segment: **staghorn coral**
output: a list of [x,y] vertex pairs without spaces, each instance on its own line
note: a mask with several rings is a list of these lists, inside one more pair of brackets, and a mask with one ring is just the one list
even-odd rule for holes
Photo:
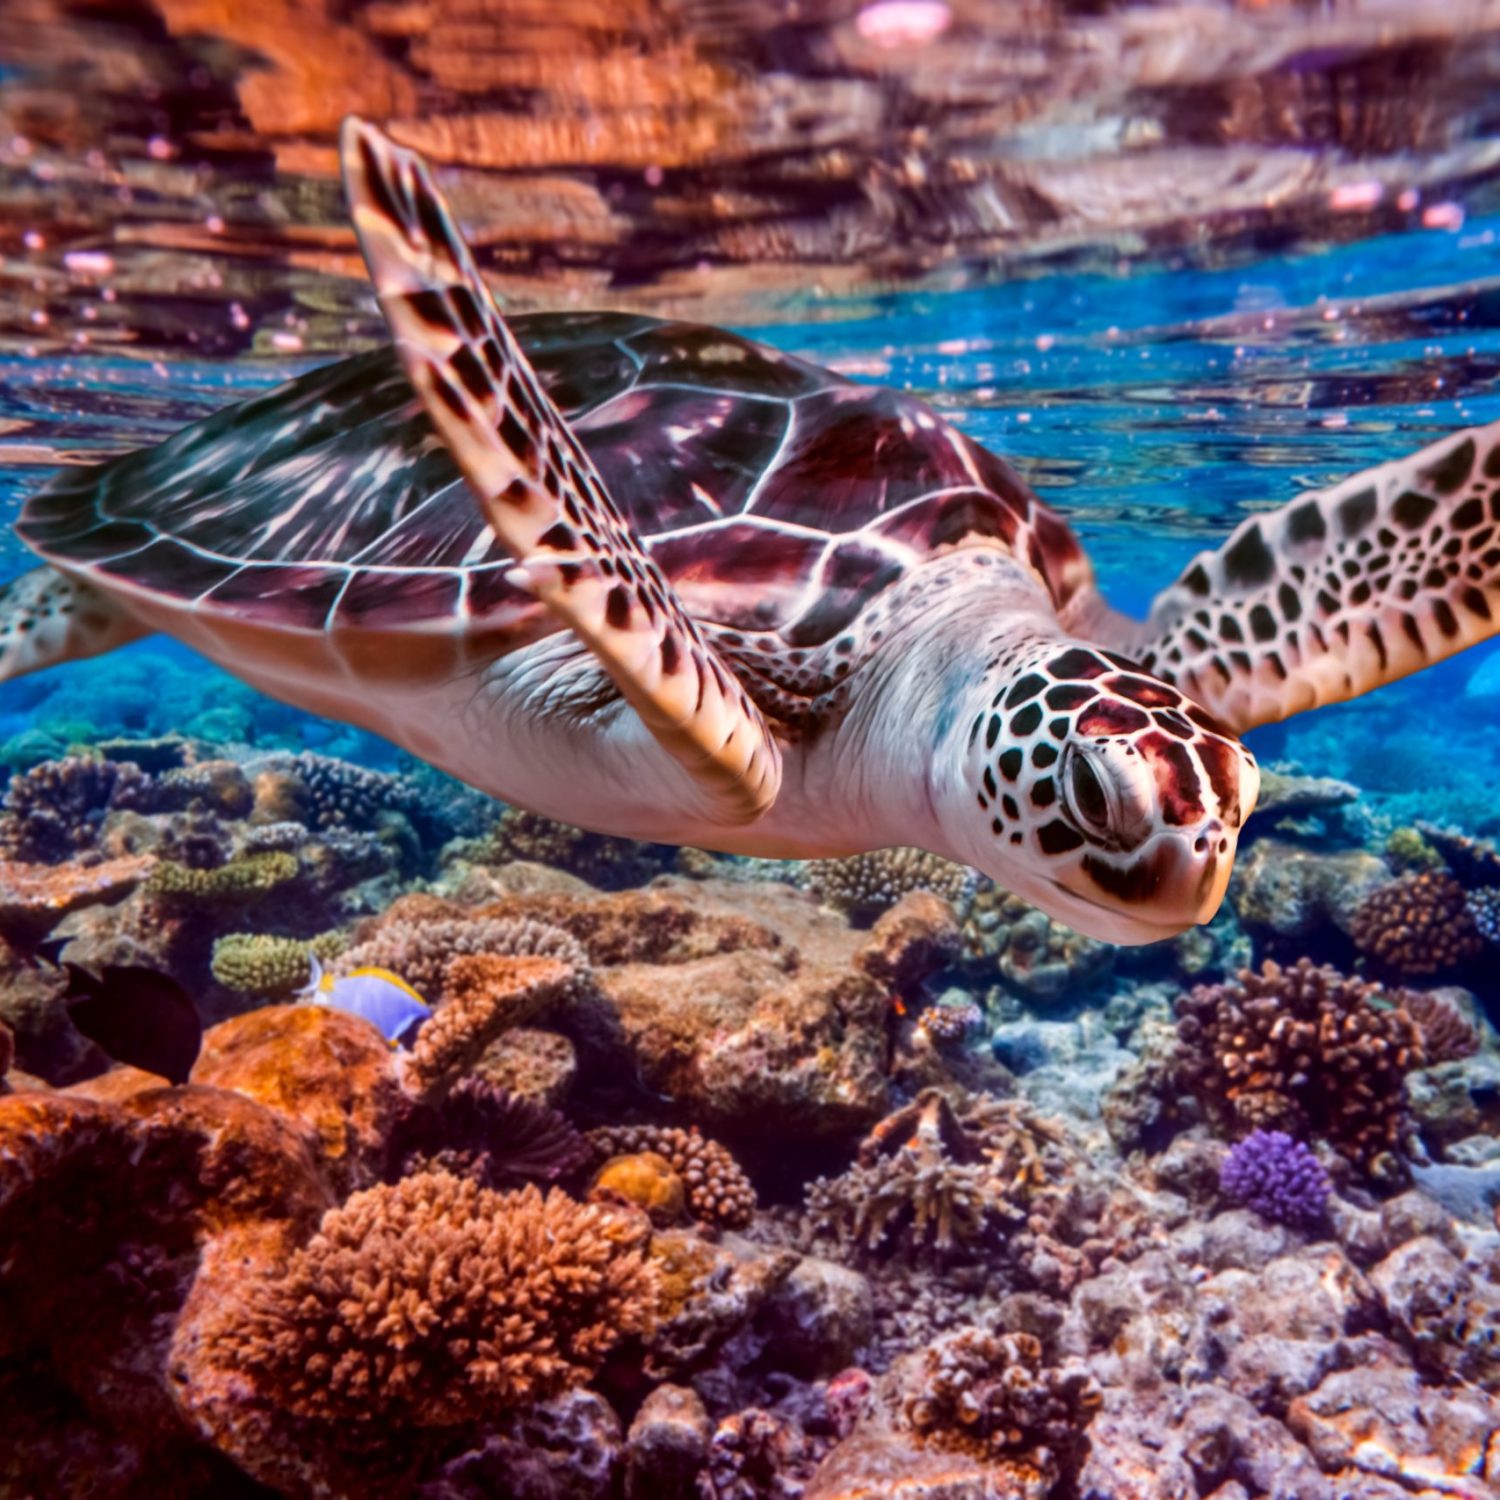
[[812,860],[803,867],[801,884],[823,903],[866,925],[913,891],[929,891],[957,907],[963,907],[972,896],[976,877],[972,870],[917,848],[896,847],[876,850],[846,858]]
[[392,1428],[457,1428],[554,1395],[590,1378],[621,1339],[649,1328],[657,1296],[656,1275],[644,1253],[649,1232],[638,1219],[579,1204],[555,1188],[544,1197],[535,1186],[504,1195],[437,1171],[364,1190],[326,1214],[314,1238],[292,1256],[283,1274],[262,1278],[204,1335],[210,1359],[238,1371],[263,1399],[294,1416],[335,1424],[352,1445],[383,1442]]
[[1045,1151],[1057,1142],[1056,1134],[1019,1107],[995,1100],[961,1116],[940,1090],[929,1087],[911,1103],[878,1123],[862,1143],[855,1165],[837,1179],[819,1179],[809,1186],[805,1204],[814,1235],[831,1235],[841,1246],[871,1254],[896,1254],[909,1258],[943,1261],[960,1253],[976,1253],[1026,1228],[1054,1176]]
[[1298,1227],[1315,1227],[1324,1221],[1330,1187],[1328,1176],[1309,1147],[1283,1132],[1256,1130],[1234,1144],[1221,1167],[1220,1188],[1228,1198],[1249,1207],[1268,1221]]
[[135,806],[146,794],[151,780],[134,764],[108,761],[91,756],[72,756],[43,763],[12,779],[0,808],[0,857],[27,862],[59,863],[96,847],[104,816],[117,807]]
[[1219,1132],[1234,1138],[1260,1126],[1325,1140],[1344,1156],[1369,1171],[1385,1153],[1400,1151],[1407,1126],[1405,1076],[1423,1062],[1420,1028],[1401,1004],[1383,1003],[1380,988],[1304,960],[1286,970],[1268,959],[1260,973],[1245,969],[1234,983],[1198,987],[1179,998],[1175,1073]]
[[1077,1473],[1088,1451],[1087,1429],[1102,1401],[1101,1389],[1083,1366],[1058,1367],[1044,1364],[1041,1341],[1027,1332],[1003,1332],[992,1326],[964,1328],[936,1340],[911,1362],[905,1384],[904,1420],[927,1446],[969,1453],[983,1460],[1039,1477],[1043,1494]]
[[344,950],[345,938],[341,932],[331,931],[306,940],[265,934],[233,933],[215,940],[210,969],[215,980],[229,990],[270,1000],[285,999],[306,987],[311,979],[311,957],[326,964]]
[[938,1045],[956,1044],[964,1041],[982,1026],[985,1017],[982,1009],[972,1001],[960,1004],[937,1004],[925,1008],[918,1017],[915,1027],[917,1033]]
[[1420,1029],[1424,1065],[1433,1065],[1472,1056],[1480,1049],[1480,1036],[1456,1004],[1440,993],[1403,991],[1400,998],[1402,1006]]
[[524,1024],[563,995],[574,976],[571,967],[554,958],[472,953],[453,959],[447,968],[446,999],[418,1033],[410,1055],[404,1059],[406,1083],[412,1094],[430,1101],[438,1099],[478,1062],[488,1046],[503,1030]]
[[176,904],[195,906],[244,903],[262,898],[296,878],[299,867],[295,855],[282,851],[243,855],[211,869],[196,869],[173,860],[160,860],[146,882],[146,890],[154,896]]
[[397,973],[423,995],[440,996],[445,992],[450,961],[465,955],[537,956],[556,959],[573,971],[573,989],[585,983],[591,967],[582,945],[565,930],[533,919],[504,917],[471,919],[440,917],[430,920],[393,920],[378,927],[370,936],[351,947],[332,965],[333,974],[342,976],[361,966],[382,967]]
[[683,1179],[689,1210],[695,1219],[735,1230],[749,1226],[757,1204],[755,1190],[731,1154],[723,1146],[702,1136],[696,1129],[648,1126],[602,1127],[588,1132],[588,1141],[597,1158],[648,1152],[662,1156]]
[[671,868],[678,851],[671,847],[587,832],[519,808],[506,808],[491,833],[484,854],[493,862],[527,861],[567,871],[601,890],[619,890],[639,886]]
[[1399,973],[1410,975],[1434,974],[1469,959],[1481,950],[1482,938],[1466,903],[1463,888],[1453,876],[1443,871],[1430,871],[1408,875],[1367,895],[1354,914],[1351,933],[1358,948]]
[[592,1155],[587,1141],[563,1116],[539,1102],[514,1095],[472,1076],[464,1079],[433,1107],[412,1109],[398,1122],[390,1148],[397,1177],[440,1169],[493,1189],[510,1188],[530,1179],[557,1181],[582,1167]]

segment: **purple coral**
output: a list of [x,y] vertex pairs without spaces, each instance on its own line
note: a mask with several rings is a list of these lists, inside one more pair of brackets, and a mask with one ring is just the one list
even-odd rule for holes
[[1255,1211],[1269,1221],[1297,1227],[1313,1227],[1323,1222],[1331,1183],[1310,1147],[1281,1131],[1255,1130],[1232,1147],[1221,1168],[1220,1185],[1225,1195]]

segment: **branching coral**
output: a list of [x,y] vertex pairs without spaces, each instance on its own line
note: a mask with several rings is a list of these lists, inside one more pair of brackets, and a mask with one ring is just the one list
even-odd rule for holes
[[1076,1475],[1088,1451],[1087,1429],[1103,1398],[1098,1385],[1083,1367],[1045,1366],[1040,1342],[1032,1335],[970,1326],[940,1338],[923,1351],[911,1376],[903,1414],[907,1423],[929,1445],[970,1453],[988,1462],[1017,1467],[1040,1478],[1039,1492],[1049,1493],[1064,1477]]
[[330,931],[308,940],[261,934],[230,934],[215,941],[212,954],[211,972],[218,983],[235,992],[271,1000],[287,998],[307,986],[311,976],[311,957],[327,963],[343,950],[345,939],[340,932]]
[[399,1176],[440,1169],[490,1188],[512,1187],[531,1178],[553,1182],[584,1166],[592,1153],[586,1139],[560,1114],[539,1102],[506,1092],[474,1077],[464,1079],[434,1107],[411,1110],[399,1123],[392,1142],[392,1156]]
[[426,997],[441,997],[447,989],[450,962],[465,955],[493,954],[517,957],[533,956],[557,959],[572,971],[574,985],[585,982],[591,967],[583,946],[563,929],[525,918],[484,918],[473,920],[445,917],[427,921],[399,920],[386,923],[365,940],[348,949],[332,966],[335,975],[344,975],[359,967],[374,966],[394,971]]
[[533,956],[512,957],[493,954],[473,954],[455,958],[448,967],[447,998],[418,1033],[406,1066],[406,1085],[418,1097],[434,1101],[452,1088],[461,1076],[472,1069],[492,1041],[505,1029],[524,1024],[565,993],[574,976],[571,967],[556,959]]
[[496,862],[524,860],[567,871],[601,889],[616,890],[640,886],[670,868],[677,852],[670,847],[587,832],[519,808],[506,808],[491,834],[486,855]]
[[1483,942],[1458,880],[1443,870],[1406,876],[1373,892],[1358,906],[1350,930],[1357,946],[1382,964],[1405,975],[1422,975],[1440,972],[1478,954]]
[[1177,1077],[1220,1131],[1235,1138],[1256,1127],[1279,1128],[1297,1136],[1324,1139],[1355,1163],[1370,1169],[1383,1153],[1399,1151],[1406,1126],[1405,1074],[1423,1064],[1420,1029],[1404,1007],[1390,1003],[1375,986],[1303,960],[1287,970],[1268,960],[1260,973],[1244,970],[1235,983],[1199,987],[1178,999]]
[[130,806],[143,795],[151,780],[136,766],[87,756],[70,756],[60,760],[45,762],[12,779],[0,810],[0,856],[21,861],[57,863],[95,847],[103,818],[113,807]]
[[379,1440],[390,1427],[442,1428],[464,1425],[556,1394],[589,1378],[620,1340],[650,1327],[656,1301],[656,1275],[644,1253],[648,1232],[639,1220],[575,1202],[557,1189],[500,1194],[446,1173],[426,1173],[357,1193],[324,1217],[319,1231],[278,1276],[266,1278],[228,1309],[210,1337],[212,1356],[256,1387],[263,1398],[295,1416],[337,1423],[354,1442]]
[[868,922],[893,906],[908,892],[927,890],[961,908],[973,893],[975,876],[972,870],[919,849],[899,847],[876,850],[847,858],[814,860],[804,866],[803,885],[824,904],[844,912],[856,921]]
[[660,1154],[683,1179],[689,1211],[695,1219],[729,1228],[743,1228],[751,1222],[756,1208],[756,1191],[731,1154],[723,1146],[702,1136],[697,1130],[648,1126],[599,1127],[587,1135],[597,1159],[646,1152]]
[[1006,1110],[1003,1122],[992,1108],[982,1128],[960,1116],[939,1089],[927,1089],[910,1104],[879,1123],[862,1144],[855,1165],[839,1178],[818,1180],[809,1187],[806,1206],[814,1233],[833,1235],[842,1245],[869,1253],[890,1252],[943,1259],[960,1250],[976,1251],[1022,1229],[1052,1176],[1043,1152],[1055,1139],[1040,1123],[1018,1109]]
[[1227,1197],[1248,1207],[1271,1222],[1310,1228],[1324,1221],[1330,1185],[1327,1175],[1309,1147],[1283,1132],[1255,1130],[1234,1145],[1221,1167],[1220,1186]]

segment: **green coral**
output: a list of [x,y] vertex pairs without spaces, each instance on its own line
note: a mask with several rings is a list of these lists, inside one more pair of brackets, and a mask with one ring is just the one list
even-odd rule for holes
[[160,861],[145,884],[151,894],[183,902],[198,903],[255,899],[283,886],[297,875],[299,867],[295,856],[285,851],[267,851],[240,856],[216,868],[196,869],[172,860]]
[[1403,826],[1395,829],[1386,840],[1384,852],[1387,863],[1398,873],[1420,873],[1442,868],[1444,864],[1443,857],[1415,827]]
[[287,998],[304,988],[311,980],[311,957],[329,963],[343,951],[346,941],[340,932],[329,931],[307,940],[260,934],[243,933],[226,935],[215,941],[211,963],[212,976],[222,986],[238,993],[271,999]]

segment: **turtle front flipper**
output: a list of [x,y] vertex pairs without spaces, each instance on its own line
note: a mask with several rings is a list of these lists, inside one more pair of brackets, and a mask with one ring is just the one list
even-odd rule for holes
[[730,824],[754,821],[774,802],[781,776],[780,751],[766,721],[689,615],[612,500],[596,468],[548,396],[489,293],[424,163],[371,126],[351,117],[340,135],[344,177],[357,234],[405,370],[473,491],[493,532],[519,558],[511,579],[534,594],[586,643],[658,742],[687,770],[709,797],[711,817]]
[[1173,585],[1158,596],[1144,625],[1115,621],[1101,631],[1157,676],[1175,684],[1237,731],[1360,695],[1500,633],[1500,422],[1448,437],[1404,459],[1374,468],[1243,523],[1220,549],[1200,554]]
[[49,566],[41,566],[0,585],[0,682],[62,663],[84,659],[109,651],[149,633],[117,604],[96,589]]

